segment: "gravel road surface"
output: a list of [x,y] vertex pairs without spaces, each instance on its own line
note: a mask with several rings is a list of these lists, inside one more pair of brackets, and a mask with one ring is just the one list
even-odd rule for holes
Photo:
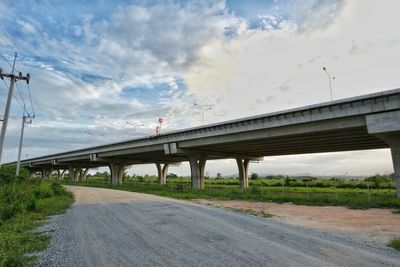
[[392,249],[369,245],[346,237],[279,223],[273,219],[258,217],[213,207],[149,195],[107,189],[69,186],[76,196],[76,201],[64,216],[56,216],[46,228],[54,234],[49,248],[39,255],[39,266],[251,266],[400,266],[400,253]]

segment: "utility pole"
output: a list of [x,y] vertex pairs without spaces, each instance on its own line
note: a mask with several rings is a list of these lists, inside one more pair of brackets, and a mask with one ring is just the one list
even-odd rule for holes
[[4,115],[2,127],[0,137],[0,169],[1,167],[1,162],[4,143],[7,127],[9,116],[9,115],[13,93],[15,82],[18,80],[26,80],[27,84],[28,82],[29,84],[30,76],[29,72],[26,76],[23,76],[21,72],[17,75],[14,75],[15,63],[16,63],[17,53],[15,53],[12,68],[11,74],[5,73],[4,74],[2,69],[0,69],[0,78],[3,79],[5,78],[3,77],[10,78],[10,83],[8,96]]
[[[34,115],[31,117],[28,113],[28,116],[23,115],[22,120],[22,125],[20,139],[19,148],[17,164],[16,171],[16,176],[18,176],[20,171],[20,163],[22,147],[23,142],[24,128],[26,123],[31,124],[32,122],[32,118],[35,118],[35,115]],[[28,123],[27,120],[27,119],[30,119]],[[24,111],[25,113],[25,108]]]

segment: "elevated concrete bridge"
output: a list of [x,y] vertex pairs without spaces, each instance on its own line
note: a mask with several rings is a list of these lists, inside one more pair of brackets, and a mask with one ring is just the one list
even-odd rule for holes
[[265,156],[269,156],[373,149],[384,148],[390,148],[393,160],[397,190],[397,196],[400,197],[400,88],[387,91],[277,112],[177,131],[120,142],[34,158],[21,161],[23,165],[34,171],[41,171],[45,179],[50,170],[57,170],[61,179],[66,169],[76,179],[85,179],[88,168],[104,166],[109,166],[111,173],[111,183],[122,183],[122,174],[126,167],[134,164],[155,163],[158,171],[159,180],[161,184],[165,183],[169,164],[185,161],[190,163],[192,183],[193,188],[204,189],[204,168],[207,160],[231,158],[236,159],[239,172],[240,183],[242,188],[248,187],[248,165],[251,160],[260,160]]

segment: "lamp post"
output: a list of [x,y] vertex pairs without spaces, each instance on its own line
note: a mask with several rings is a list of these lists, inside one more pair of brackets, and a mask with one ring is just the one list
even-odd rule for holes
[[333,101],[332,86],[332,79],[335,79],[335,77],[331,77],[329,73],[326,68],[327,67],[323,67],[323,71],[327,74],[329,82],[330,93],[331,101]]
[[201,105],[203,106],[196,104],[198,103],[194,103],[194,107],[195,106],[201,109],[202,125],[203,127],[204,123],[204,115],[205,111],[211,110],[212,108],[212,107],[204,105]]
[[137,131],[137,127],[141,127],[145,125],[143,124],[134,124],[128,121],[126,121],[126,124],[133,126],[135,130],[135,133]]

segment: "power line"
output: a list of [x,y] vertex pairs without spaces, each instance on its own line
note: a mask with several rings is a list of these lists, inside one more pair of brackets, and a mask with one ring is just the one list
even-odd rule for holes
[[29,95],[29,99],[30,101],[31,107],[33,114],[34,115],[35,115],[35,111],[32,100],[30,88],[29,82],[27,85]]
[[20,87],[18,82],[16,82],[16,85],[18,93],[22,102],[25,108],[26,104],[25,99],[22,92],[21,91]]
[[[22,103],[13,95],[14,100],[15,99],[22,109],[24,109],[24,107]],[[6,87],[7,89],[8,87],[8,86],[6,82],[5,81],[4,79],[3,82]]]
[[17,132],[17,130],[19,130],[21,126],[19,125],[17,125],[14,129],[6,133],[7,136],[9,136]]
[[10,60],[6,59],[0,52],[0,57],[9,65],[10,65],[11,68],[12,66],[12,64],[8,61]]

